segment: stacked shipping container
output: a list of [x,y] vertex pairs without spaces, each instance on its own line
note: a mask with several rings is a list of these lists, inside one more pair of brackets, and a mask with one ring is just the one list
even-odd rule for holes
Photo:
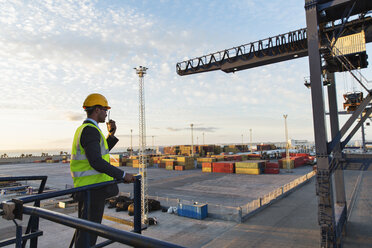
[[235,171],[235,163],[233,162],[213,162],[212,165],[212,171],[215,173],[234,173]]
[[246,160],[248,161],[236,162],[235,165],[235,173],[238,174],[250,174],[257,175],[261,174],[263,170],[265,167],[266,161],[264,160]]

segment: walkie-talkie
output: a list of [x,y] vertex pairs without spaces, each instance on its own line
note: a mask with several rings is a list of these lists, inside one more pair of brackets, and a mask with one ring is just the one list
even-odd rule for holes
[[[108,110],[108,123],[110,123],[110,110]],[[111,128],[109,131],[110,134],[113,130],[114,132],[114,128]]]

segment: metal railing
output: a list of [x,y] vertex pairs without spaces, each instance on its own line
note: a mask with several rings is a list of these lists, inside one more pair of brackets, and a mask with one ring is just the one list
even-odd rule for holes
[[[19,231],[22,238],[17,240],[15,239],[11,239],[0,241],[0,248],[7,245],[16,243],[16,240],[18,245],[22,243],[22,248],[30,238],[30,247],[37,247],[37,241],[39,235],[40,237],[43,233],[37,229],[39,229],[39,218],[31,217],[28,222],[24,236],[22,236],[22,227],[20,227],[15,223],[17,227],[17,234],[19,237]],[[0,182],[7,182],[30,181],[36,181],[41,180],[38,190],[37,194],[42,194],[45,188],[46,182],[47,180],[47,176],[19,176],[17,177],[1,177]],[[34,200],[34,207],[40,207],[40,200]],[[0,203],[0,208],[3,209],[3,203]]]
[[312,171],[308,173],[272,191],[262,197],[256,199],[240,207],[241,211],[242,219],[246,216],[250,214],[260,208],[268,204],[279,197],[286,194],[288,192],[296,187],[312,178],[312,177],[316,175],[316,171]]
[[[37,237],[43,235],[43,231],[38,230],[39,217],[45,219],[80,230],[102,237],[109,239],[93,247],[103,247],[114,242],[118,242],[124,244],[136,247],[181,247],[181,246],[156,239],[140,235],[142,230],[141,219],[141,176],[137,175],[134,184],[134,230],[131,232],[120,230],[104,225],[79,218],[40,208],[40,201],[60,196],[67,195],[78,192],[83,192],[86,194],[85,201],[86,206],[89,206],[90,196],[90,190],[123,182],[123,180],[117,180],[64,190],[46,193],[42,193],[47,178],[46,176],[38,177],[8,177],[0,178],[0,181],[43,180],[37,195],[22,197],[3,202],[0,206],[3,210],[3,218],[14,221],[16,228],[16,237],[8,240],[0,241],[0,247],[12,244],[16,244],[17,248],[25,247],[27,240],[31,239],[30,248],[37,248]],[[22,236],[22,226],[18,225],[16,219],[22,220],[23,215],[30,215],[29,225],[31,226],[30,233],[26,233]],[[87,215],[90,210],[88,207],[84,209],[83,217]],[[35,202],[34,206],[26,206],[23,204]],[[89,246],[89,235],[85,235],[88,237],[85,243]]]

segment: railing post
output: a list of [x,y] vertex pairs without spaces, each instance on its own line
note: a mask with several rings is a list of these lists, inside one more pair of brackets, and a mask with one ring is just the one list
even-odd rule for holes
[[12,221],[15,223],[16,227],[16,242],[15,247],[18,248],[22,248],[22,226],[17,224],[18,223],[14,220]]
[[140,234],[141,234],[141,228],[142,230],[141,221],[141,177],[142,176],[138,175],[136,177],[135,175],[134,190],[133,192],[134,196],[134,232]]
[[240,205],[238,208],[238,217],[239,219],[238,218],[239,223],[242,223],[242,208]]
[[[39,219],[40,218],[31,216],[30,219],[31,223],[30,224],[30,234],[39,230]],[[41,182],[38,190],[38,194],[39,194],[43,193],[46,183],[47,179],[46,175],[42,180]],[[30,248],[37,248],[38,244],[38,238],[36,235],[36,237],[31,239],[30,242]],[[35,207],[40,207],[40,200],[36,200],[34,204]],[[26,241],[24,241],[22,245],[24,248],[26,244]]]

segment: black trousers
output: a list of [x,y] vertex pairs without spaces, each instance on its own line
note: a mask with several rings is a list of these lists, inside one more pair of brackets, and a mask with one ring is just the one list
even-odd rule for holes
[[[114,196],[118,194],[118,189],[117,185],[112,185],[90,191],[90,212],[86,219],[93,222],[101,223],[104,211],[105,203],[105,199]],[[75,248],[83,248],[90,247],[95,245],[97,240],[97,235],[82,231],[76,230],[75,241]],[[83,219],[84,212],[87,207],[85,203],[85,199],[86,195],[85,192],[79,192],[73,195],[74,199],[78,201],[78,217]],[[87,246],[87,236],[89,236],[89,246]]]
[[[98,223],[101,223],[104,211],[105,202],[105,198],[104,197],[91,194],[90,209],[90,214],[88,214],[87,219],[87,220]],[[78,248],[84,248],[88,247],[87,244],[87,236],[89,236],[89,247],[94,246],[96,243],[97,239],[97,235],[82,231],[77,230],[75,238],[75,247]],[[83,218],[84,212],[87,207],[84,200],[80,201],[78,201],[78,216],[79,218]]]

